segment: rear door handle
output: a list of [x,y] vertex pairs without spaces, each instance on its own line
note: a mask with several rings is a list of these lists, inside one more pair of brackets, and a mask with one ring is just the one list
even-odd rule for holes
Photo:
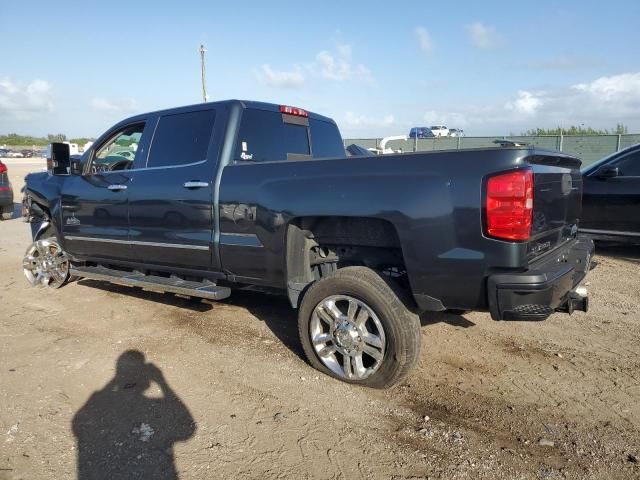
[[107,188],[112,191],[119,191],[126,190],[128,186],[119,184],[112,184],[114,185],[109,185]]
[[205,188],[209,186],[209,182],[193,181],[188,181],[183,184],[184,189],[185,188],[192,189]]

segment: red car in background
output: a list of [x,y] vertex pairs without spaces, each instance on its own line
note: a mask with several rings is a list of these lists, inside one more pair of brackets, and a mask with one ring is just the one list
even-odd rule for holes
[[0,216],[3,220],[12,218],[14,209],[13,202],[13,190],[9,179],[7,166],[1,160],[0,162]]

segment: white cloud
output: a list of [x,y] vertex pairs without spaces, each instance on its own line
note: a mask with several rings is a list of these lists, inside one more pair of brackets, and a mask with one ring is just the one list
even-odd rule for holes
[[259,72],[256,72],[256,77],[262,82],[270,87],[281,88],[299,88],[303,86],[305,82],[305,77],[299,70],[285,71],[274,70],[269,64],[263,64]]
[[0,116],[7,117],[13,117],[25,119],[30,117],[34,114],[53,110],[53,103],[51,97],[51,86],[47,81],[39,79],[34,80],[26,85],[17,84],[8,78],[2,78],[0,81]]
[[101,97],[93,97],[90,102],[90,106],[96,110],[105,112],[126,113],[137,111],[137,104],[135,100],[130,98],[112,99]]
[[428,30],[424,27],[420,26],[415,29],[415,33],[417,38],[419,47],[422,51],[426,52],[430,52],[433,50],[434,46],[432,38]]
[[371,80],[372,76],[370,70],[362,64],[354,64],[352,60],[352,48],[350,45],[342,44],[337,46],[336,53],[332,53],[325,50],[318,53],[314,63],[308,67],[313,73],[325,79],[336,81],[352,80],[357,78]]
[[465,27],[472,45],[481,49],[488,49],[497,45],[499,41],[499,37],[494,27],[486,25],[481,22],[475,22]]
[[303,65],[296,65],[288,70],[276,70],[269,64],[263,64],[259,70],[255,71],[255,76],[258,81],[269,86],[279,88],[300,88],[304,86],[308,79],[319,79],[339,82],[360,79],[358,80],[372,81],[373,77],[369,69],[361,63],[354,63],[351,44],[337,44],[335,51],[322,50],[316,54],[314,60]]
[[632,131],[640,130],[640,71],[602,77],[587,82],[544,90],[520,90],[509,98],[495,100],[490,103],[466,103],[464,108],[442,108],[436,111],[429,111],[421,115],[424,120],[433,124],[443,123],[451,127],[464,127],[468,135],[499,135],[512,132],[517,133],[533,128],[581,125],[597,128],[613,128],[618,122],[628,125]]
[[346,111],[337,121],[342,133],[347,137],[380,137],[393,134],[397,134],[398,129],[406,129],[405,125],[401,124],[396,120],[395,116],[391,114],[387,114],[380,116],[371,116],[350,111]]
[[389,114],[379,118],[370,117],[365,115],[357,114],[350,111],[345,112],[344,120],[347,125],[360,127],[361,126],[386,126],[391,125],[395,123],[395,118],[393,115]]
[[531,115],[535,114],[537,109],[544,103],[540,98],[528,91],[519,91],[516,99],[509,101],[504,105],[507,110],[512,110],[527,115]]
[[629,100],[637,102],[640,101],[640,72],[628,73],[612,76],[599,78],[589,83],[583,83],[572,86],[574,90],[585,93],[595,99],[610,101],[615,101],[620,99]]

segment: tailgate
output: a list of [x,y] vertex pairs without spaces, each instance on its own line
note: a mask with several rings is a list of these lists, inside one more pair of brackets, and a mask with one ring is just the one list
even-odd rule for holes
[[581,162],[576,158],[557,153],[537,154],[527,158],[534,172],[534,204],[532,221],[531,236],[527,250],[528,258],[532,259],[555,248],[576,236],[577,226],[581,211],[582,201],[582,177],[580,171]]

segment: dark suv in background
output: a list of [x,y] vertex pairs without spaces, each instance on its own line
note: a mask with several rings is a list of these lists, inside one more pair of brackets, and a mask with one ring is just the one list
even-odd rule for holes
[[582,170],[583,178],[583,203],[580,230],[597,240],[631,243],[640,243],[640,143],[606,157]]
[[12,218],[13,214],[13,190],[8,175],[7,165],[0,161],[0,215],[3,220]]

